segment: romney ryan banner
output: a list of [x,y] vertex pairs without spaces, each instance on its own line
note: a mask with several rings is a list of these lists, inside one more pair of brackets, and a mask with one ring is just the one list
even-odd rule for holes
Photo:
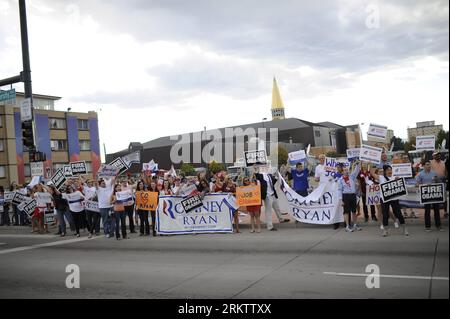
[[293,216],[298,222],[313,224],[332,224],[344,221],[343,212],[343,208],[340,204],[338,193],[337,183],[333,182],[324,183],[317,188],[310,194],[306,197],[302,197],[292,190],[279,173],[278,175],[279,179],[275,186],[279,199],[280,208]]
[[233,233],[232,221],[233,209],[225,203],[224,199],[228,198],[228,193],[213,193],[205,196],[202,201],[203,205],[187,213],[183,207],[182,202],[184,198],[181,196],[160,196],[157,210],[156,223],[156,229],[158,234],[180,234],[203,233]]

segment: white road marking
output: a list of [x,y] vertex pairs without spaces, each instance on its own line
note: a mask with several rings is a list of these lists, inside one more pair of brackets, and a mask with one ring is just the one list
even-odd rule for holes
[[421,276],[396,275],[388,275],[365,273],[346,273],[328,272],[324,272],[322,273],[328,275],[343,276],[362,277],[366,277],[370,276],[372,277],[389,278],[408,279],[429,280],[433,279],[434,280],[440,280],[449,281],[449,277]]
[[54,242],[41,244],[34,245],[30,246],[18,247],[10,249],[0,250],[0,255],[5,254],[24,251],[35,249],[39,248],[56,246],[68,244],[78,242],[95,239],[102,238],[102,236],[97,236],[99,237],[94,237],[90,239],[86,237],[67,240],[62,240]]

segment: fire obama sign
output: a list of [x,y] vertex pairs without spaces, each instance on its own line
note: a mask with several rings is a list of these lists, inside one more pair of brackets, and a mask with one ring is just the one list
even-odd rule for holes
[[420,204],[424,205],[425,204],[431,204],[444,203],[445,201],[445,187],[444,183],[434,183],[436,184],[432,184],[420,185]]

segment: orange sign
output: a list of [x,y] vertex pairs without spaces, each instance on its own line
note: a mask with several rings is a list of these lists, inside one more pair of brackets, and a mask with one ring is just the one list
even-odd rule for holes
[[136,208],[140,210],[155,211],[156,211],[158,203],[158,192],[137,191],[139,192],[136,192]]
[[248,206],[261,205],[261,192],[260,185],[253,185],[251,186],[247,186],[237,187],[236,191],[236,195],[237,205],[240,206]]

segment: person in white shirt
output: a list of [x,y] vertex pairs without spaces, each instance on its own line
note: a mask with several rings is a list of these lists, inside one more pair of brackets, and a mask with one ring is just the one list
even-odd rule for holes
[[[101,217],[99,212],[89,211],[91,210],[86,209],[87,223],[88,224],[89,238],[91,238],[95,231],[95,235],[98,236],[100,232],[100,217]],[[82,191],[87,201],[88,200],[97,200],[97,190],[92,180],[87,180],[85,183],[83,180],[83,184]]]
[[111,201],[111,197],[113,193],[113,186],[116,178],[106,179],[100,178],[98,181],[97,194],[98,200],[98,204],[102,221],[104,231],[106,238],[114,237],[115,223],[113,226],[113,220],[110,215],[111,208],[112,206]]
[[82,213],[84,210],[84,202],[85,198],[83,194],[79,191],[74,189],[72,185],[68,185],[66,193],[63,194],[63,198],[67,200],[69,206],[69,210],[73,218],[75,226],[76,236],[80,238],[80,229],[82,225]]
[[136,233],[135,229],[134,220],[134,208],[135,208],[133,196],[134,196],[134,190],[136,189],[137,183],[132,184],[131,182],[125,179],[121,181],[121,188],[122,192],[125,192],[129,194],[129,200],[125,202],[124,203],[125,213],[125,217],[129,216],[128,217],[129,221],[129,227],[130,233]]
[[325,160],[326,156],[324,154],[320,154],[319,157],[319,165],[316,166],[315,171],[315,181],[321,184],[328,182],[330,179],[331,178],[327,178],[325,168]]

